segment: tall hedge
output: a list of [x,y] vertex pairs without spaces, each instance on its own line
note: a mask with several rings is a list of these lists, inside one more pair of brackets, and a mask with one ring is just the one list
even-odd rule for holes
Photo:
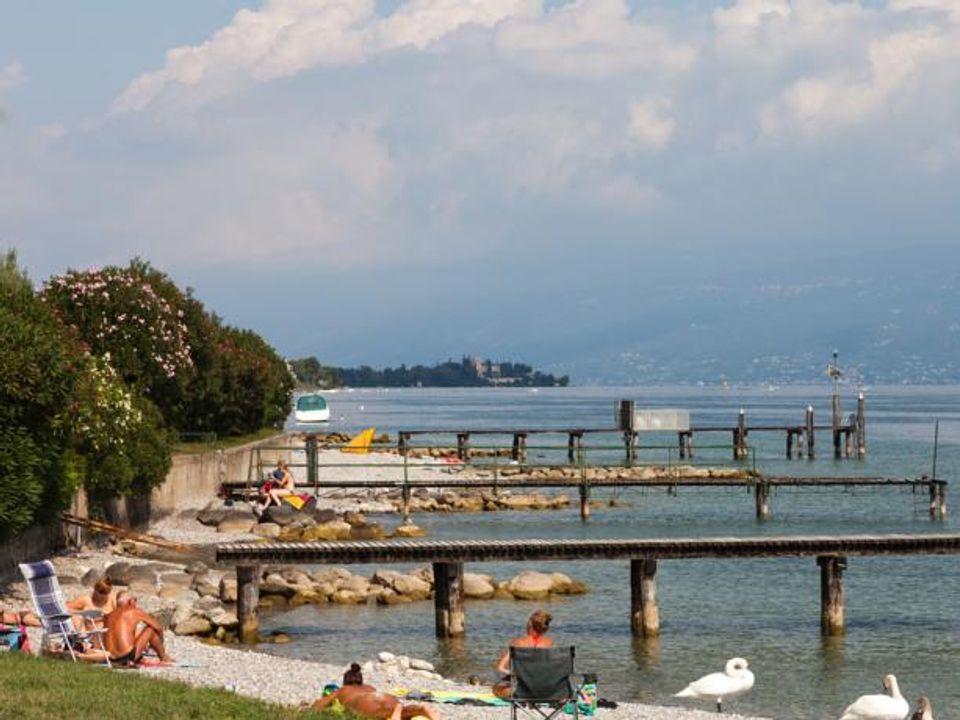
[[14,534],[38,518],[48,517],[60,510],[80,480],[69,451],[69,431],[64,422],[79,373],[78,358],[71,349],[56,320],[35,294],[28,278],[17,266],[15,253],[9,252],[0,261],[0,537]]

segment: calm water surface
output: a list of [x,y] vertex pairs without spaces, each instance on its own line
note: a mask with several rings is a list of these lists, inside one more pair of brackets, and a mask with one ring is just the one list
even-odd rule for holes
[[[671,694],[702,673],[719,669],[733,655],[747,656],[758,680],[753,691],[729,707],[739,712],[791,719],[835,718],[859,694],[879,691],[882,674],[894,672],[911,703],[921,693],[931,696],[938,717],[960,717],[960,560],[955,557],[850,558],[845,578],[847,597],[847,635],[826,641],[819,636],[819,573],[814,559],[701,560],[661,561],[657,577],[663,635],[656,641],[635,641],[630,634],[627,562],[519,563],[473,564],[467,569],[506,579],[523,569],[555,569],[588,582],[591,594],[545,603],[555,617],[555,641],[577,645],[578,669],[599,673],[602,695],[671,705]],[[951,522],[929,521],[926,495],[905,489],[781,489],[772,496],[772,520],[758,524],[753,515],[753,495],[738,489],[687,489],[674,496],[660,490],[622,490],[617,495],[631,507],[596,511],[590,523],[582,524],[576,510],[542,513],[423,514],[416,518],[432,538],[565,538],[778,535],[824,533],[936,532],[951,529]],[[329,394],[335,429],[354,430],[371,425],[393,434],[398,429],[478,427],[611,427],[616,399],[635,399],[638,406],[688,408],[695,425],[732,425],[741,406],[751,422],[801,424],[806,404],[813,403],[819,423],[829,422],[830,388],[826,386],[775,389],[675,387],[659,388],[605,388],[356,391]],[[337,662],[369,658],[382,649],[431,659],[444,674],[462,677],[475,673],[487,678],[505,640],[519,633],[533,605],[511,601],[473,601],[467,605],[468,637],[442,643],[433,637],[433,603],[388,607],[307,606],[265,618],[266,630],[282,628],[298,636],[287,646],[263,646],[267,652]],[[784,438],[779,434],[752,434],[757,466],[765,472],[791,474],[918,475],[931,472],[935,419],[941,419],[937,475],[952,482],[960,465],[960,387],[881,387],[867,389],[869,454],[865,460],[833,461],[828,432],[817,435],[818,460],[783,460]],[[730,451],[702,449],[697,461],[726,460]],[[696,437],[698,446],[731,442],[728,435]],[[644,446],[675,442],[675,437],[643,437]],[[854,389],[843,387],[845,410],[853,410]],[[640,457],[665,460],[668,451],[648,449]],[[396,516],[376,518],[392,527]],[[371,567],[353,567],[354,572],[371,573]],[[551,452],[532,449],[533,459]]]

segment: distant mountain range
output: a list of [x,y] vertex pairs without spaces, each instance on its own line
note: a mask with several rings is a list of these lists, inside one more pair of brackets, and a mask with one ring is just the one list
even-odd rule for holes
[[569,353],[563,362],[553,363],[533,356],[550,371],[570,374],[575,384],[635,384],[702,381],[712,384],[722,381],[792,383],[822,380],[833,350],[837,348],[848,378],[873,383],[960,383],[960,267],[932,263],[928,269],[908,275],[885,275],[860,266],[851,272],[840,269],[822,273],[795,273],[788,279],[751,283],[749,275],[715,283],[678,287],[661,295],[656,303],[636,306],[636,314],[609,335],[627,341],[589,344],[588,352]]

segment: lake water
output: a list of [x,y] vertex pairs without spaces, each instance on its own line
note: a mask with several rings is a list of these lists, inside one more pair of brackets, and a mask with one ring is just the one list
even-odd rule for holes
[[[858,694],[879,692],[881,676],[893,672],[911,703],[922,693],[932,697],[937,717],[960,717],[960,558],[953,556],[851,557],[845,574],[847,633],[843,638],[824,640],[819,635],[819,572],[814,559],[700,560],[661,561],[657,572],[662,636],[656,641],[633,640],[630,632],[628,562],[498,563],[468,565],[468,570],[507,579],[523,569],[556,569],[590,584],[591,594],[543,603],[554,616],[555,642],[577,645],[578,670],[598,672],[602,696],[673,705],[671,695],[700,674],[721,669],[730,656],[746,656],[758,678],[754,690],[728,707],[733,711],[779,718],[835,718]],[[951,529],[951,520],[930,522],[927,493],[900,489],[780,489],[772,495],[772,518],[763,524],[754,519],[753,496],[742,489],[681,489],[675,497],[661,490],[621,490],[616,494],[631,507],[595,511],[590,523],[581,523],[577,510],[532,513],[422,514],[415,517],[432,538],[586,538],[938,532]],[[722,389],[709,387],[422,390],[361,390],[328,394],[335,429],[354,431],[374,424],[380,432],[422,428],[611,427],[617,399],[632,399],[644,408],[673,407],[689,409],[694,425],[733,425],[742,406],[750,423],[801,424],[807,403],[814,405],[818,423],[830,422],[830,386]],[[381,649],[431,659],[442,673],[462,678],[475,673],[487,679],[506,639],[520,633],[533,604],[510,601],[468,601],[466,639],[442,642],[433,637],[433,603],[388,607],[307,606],[265,618],[265,630],[284,629],[297,635],[290,645],[263,647],[267,652],[338,662],[369,659]],[[960,465],[960,387],[897,387],[867,389],[868,456],[862,460],[833,460],[829,431],[817,435],[818,460],[785,460],[783,434],[751,434],[759,470],[785,474],[918,475],[931,473],[935,419],[940,419],[937,475],[952,482]],[[697,445],[730,444],[729,435],[696,436]],[[730,449],[698,452],[698,460],[712,455],[729,465]],[[844,386],[844,411],[854,410],[855,389]],[[641,438],[644,446],[677,442],[674,436]],[[641,450],[641,458],[666,457],[666,450]],[[369,575],[373,568],[358,566],[350,569]],[[375,518],[392,527],[397,517]],[[549,443],[565,444],[566,436],[554,436]],[[600,490],[594,497],[604,498],[615,492]],[[532,460],[548,451],[531,450]]]

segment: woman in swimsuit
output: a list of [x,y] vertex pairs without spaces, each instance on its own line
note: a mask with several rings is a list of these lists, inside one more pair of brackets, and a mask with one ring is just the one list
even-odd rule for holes
[[275,481],[268,493],[268,498],[265,506],[275,505],[279,507],[281,504],[281,497],[293,494],[295,487],[295,481],[285,462],[281,460],[277,464],[277,469],[272,473]]
[[508,647],[499,659],[496,665],[497,672],[501,674],[501,679],[492,686],[493,693],[503,699],[508,699],[511,694],[510,671],[510,647],[520,647],[549,648],[553,646],[553,639],[546,636],[553,618],[550,614],[541,610],[537,610],[529,617],[526,628],[526,635],[512,639],[509,643]]

